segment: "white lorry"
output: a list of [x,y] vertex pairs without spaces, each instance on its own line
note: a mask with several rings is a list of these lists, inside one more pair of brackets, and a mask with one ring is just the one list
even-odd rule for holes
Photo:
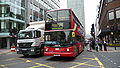
[[31,25],[29,26],[24,30],[20,30],[18,34],[17,45],[17,49],[16,47],[17,54],[23,54],[24,56],[33,55],[37,55],[38,54],[43,55],[44,47],[43,43],[44,41],[44,35],[45,25],[45,21],[41,21],[37,22],[32,22],[28,23]]

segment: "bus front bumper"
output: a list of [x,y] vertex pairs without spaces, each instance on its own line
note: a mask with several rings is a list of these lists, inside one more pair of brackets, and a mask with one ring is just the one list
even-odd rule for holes
[[74,57],[74,53],[72,52],[44,52],[44,56],[55,56],[68,57]]

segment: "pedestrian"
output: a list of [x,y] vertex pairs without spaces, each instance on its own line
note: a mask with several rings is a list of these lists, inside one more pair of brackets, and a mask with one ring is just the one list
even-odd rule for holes
[[98,46],[99,41],[97,39],[95,42],[95,49],[98,53],[99,49],[99,44]]
[[98,42],[100,52],[101,50],[102,52],[102,40],[99,39]]
[[104,51],[107,51],[107,42],[105,41],[103,41]]
[[87,51],[91,52],[91,41],[89,39],[87,46]]
[[91,46],[94,51],[95,49],[95,40],[92,40],[91,42]]

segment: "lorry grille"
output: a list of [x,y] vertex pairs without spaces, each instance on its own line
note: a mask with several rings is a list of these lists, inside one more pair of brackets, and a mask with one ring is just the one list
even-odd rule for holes
[[32,43],[18,43],[20,49],[21,48],[31,48]]

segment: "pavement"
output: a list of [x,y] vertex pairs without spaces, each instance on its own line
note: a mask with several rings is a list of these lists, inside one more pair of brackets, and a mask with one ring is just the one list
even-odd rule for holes
[[108,46],[107,49],[108,52],[120,52],[120,47],[112,47]]
[[[107,46],[107,51],[104,51],[104,49],[102,49],[102,51],[99,50],[99,52],[120,52],[120,47],[116,47],[116,48],[115,47]],[[90,52],[96,52],[96,50],[89,50]],[[103,47],[102,47],[103,48]],[[115,50],[116,49],[116,50]]]
[[4,54],[9,53],[12,51],[9,49],[0,49],[0,54]]

